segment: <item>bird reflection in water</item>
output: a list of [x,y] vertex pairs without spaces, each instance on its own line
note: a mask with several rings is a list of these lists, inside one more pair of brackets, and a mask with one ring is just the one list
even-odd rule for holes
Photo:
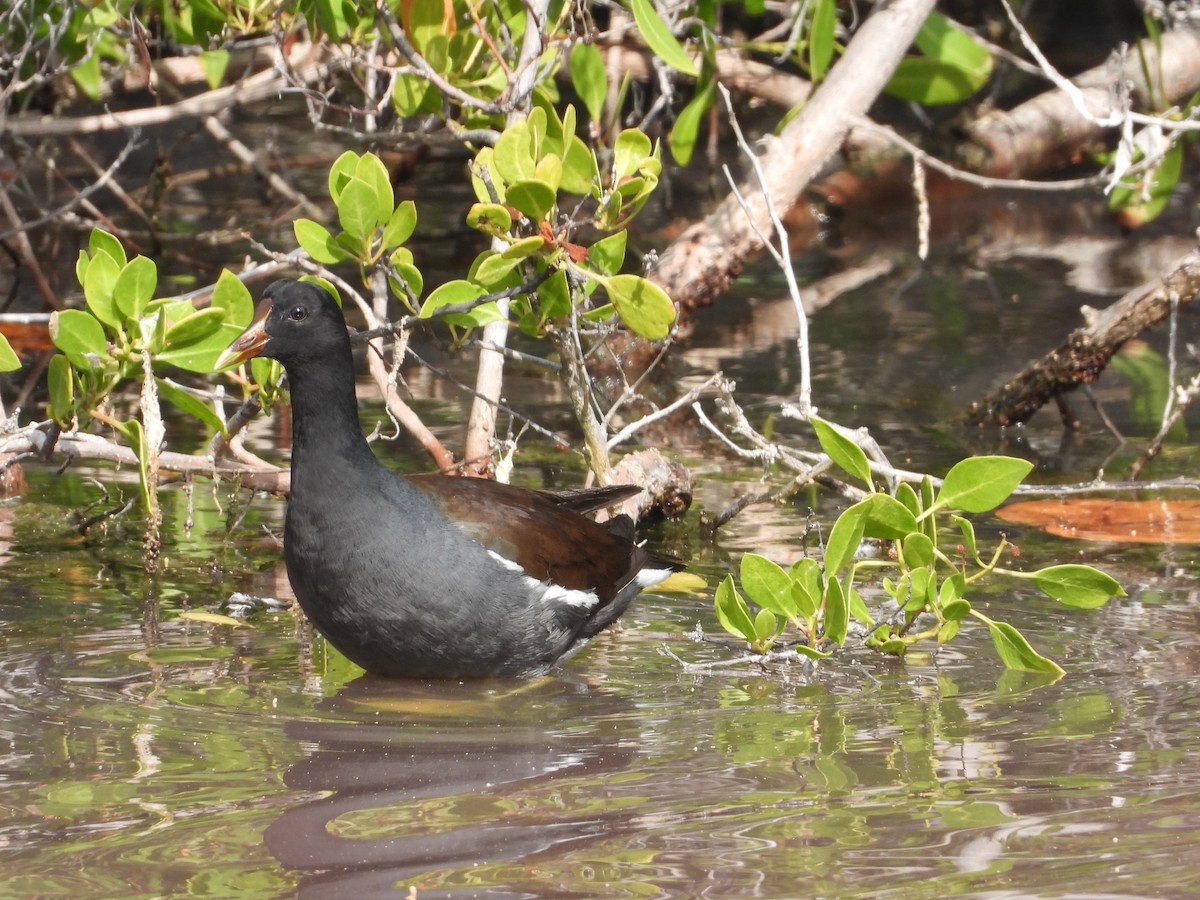
[[[319,708],[322,720],[290,720],[285,726],[288,736],[311,746],[308,756],[288,769],[283,780],[292,789],[322,794],[284,812],[266,831],[267,846],[286,868],[308,872],[300,883],[300,896],[363,898],[403,892],[405,883],[424,873],[502,861],[532,859],[630,828],[629,814],[603,814],[584,804],[574,816],[559,803],[536,804],[537,795],[552,783],[589,783],[628,769],[636,754],[637,737],[621,699],[585,685],[551,677],[528,682],[502,681],[437,682],[399,681],[368,676],[353,682]],[[455,889],[441,892],[420,889],[420,898],[461,896]],[[503,887],[491,887],[488,897],[508,896]],[[511,897],[529,895],[514,885]]]

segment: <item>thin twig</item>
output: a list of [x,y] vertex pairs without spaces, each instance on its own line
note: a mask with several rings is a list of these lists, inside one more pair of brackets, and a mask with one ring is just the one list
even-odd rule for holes
[[27,221],[22,222],[17,226],[0,232],[0,241],[21,233],[25,233],[49,222],[57,220],[78,206],[92,194],[107,186],[132,152],[137,148],[140,131],[135,129],[131,134],[128,141],[111,164],[101,173],[93,183],[82,189],[70,200],[54,210]]
[[708,389],[724,378],[722,372],[716,372],[700,385],[690,390],[684,395],[678,398],[671,403],[629,424],[608,439],[607,446],[610,451],[647,426],[670,415],[685,405],[693,403]]
[[723,171],[750,224],[783,273],[797,314],[798,324],[797,344],[800,362],[800,382],[798,390],[798,404],[803,414],[815,414],[816,409],[812,404],[811,367],[809,348],[807,316],[791,261],[788,234],[777,211],[767,178],[762,170],[760,160],[747,143],[733,108],[730,93],[722,84],[718,85],[738,146],[750,161],[757,179],[768,217],[774,228],[779,246],[775,247],[762,233],[727,166],[723,166]]

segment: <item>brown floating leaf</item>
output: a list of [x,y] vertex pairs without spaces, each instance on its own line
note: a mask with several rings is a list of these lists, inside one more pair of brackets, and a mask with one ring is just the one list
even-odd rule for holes
[[1020,502],[998,509],[997,516],[1004,521],[1041,528],[1051,534],[1072,539],[1133,543],[1200,544],[1200,500],[1122,500],[1094,499],[1054,499]]

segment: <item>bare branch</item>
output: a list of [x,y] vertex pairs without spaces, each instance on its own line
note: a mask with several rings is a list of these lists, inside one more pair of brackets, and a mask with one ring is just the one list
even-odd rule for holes
[[[289,85],[289,79],[279,68],[258,73],[234,84],[171,104],[115,113],[111,111],[91,116],[79,117],[46,116],[34,118],[9,118],[6,124],[7,134],[17,137],[34,137],[91,134],[108,131],[133,129],[165,124],[187,118],[197,118],[215,114],[223,110],[271,98]],[[327,62],[307,62],[295,69],[296,77],[307,83],[326,77],[336,70],[337,65]],[[296,44],[288,58],[298,60],[311,51],[311,45]]]

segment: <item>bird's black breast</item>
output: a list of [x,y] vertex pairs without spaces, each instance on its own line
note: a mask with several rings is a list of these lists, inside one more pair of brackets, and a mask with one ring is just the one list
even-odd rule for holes
[[[285,531],[285,558],[292,587],[306,614],[331,643],[357,664],[375,673],[411,676],[465,677],[481,675],[520,675],[547,670],[570,646],[588,613],[586,609],[547,602],[522,574],[500,563],[488,550],[450,524],[423,494],[384,470],[385,478],[366,484],[323,485],[321,490],[306,492],[300,484],[290,500]],[[331,496],[350,492],[356,502],[333,501]]]

